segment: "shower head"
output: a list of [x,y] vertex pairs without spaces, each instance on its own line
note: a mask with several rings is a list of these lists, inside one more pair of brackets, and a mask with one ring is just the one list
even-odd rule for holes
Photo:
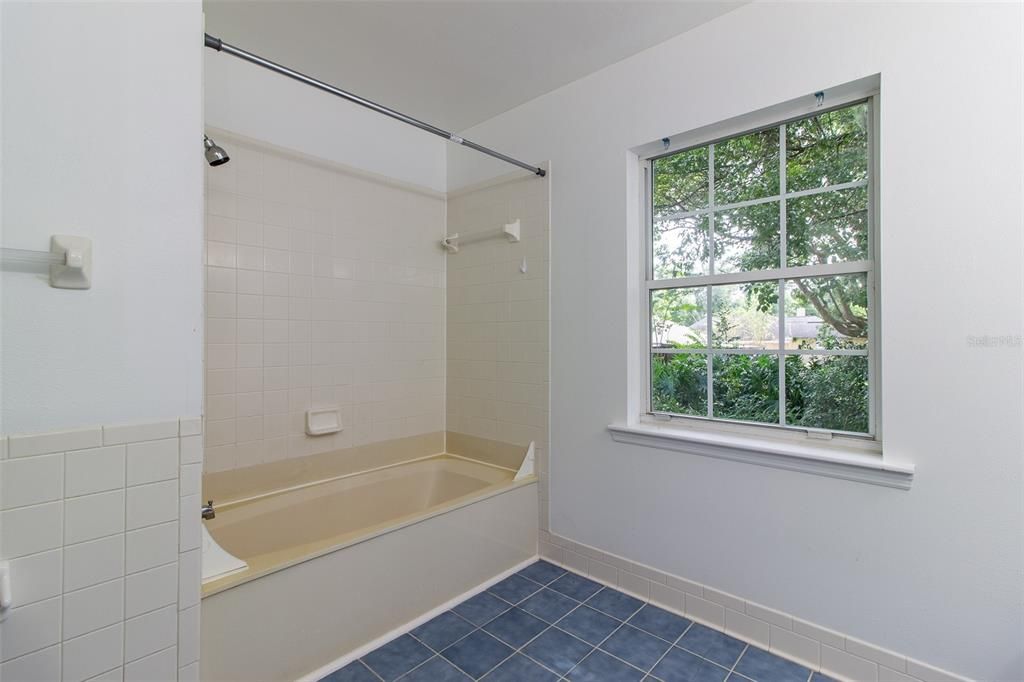
[[205,157],[209,164],[215,167],[226,163],[231,159],[226,151],[212,140],[209,136],[204,135],[204,151]]

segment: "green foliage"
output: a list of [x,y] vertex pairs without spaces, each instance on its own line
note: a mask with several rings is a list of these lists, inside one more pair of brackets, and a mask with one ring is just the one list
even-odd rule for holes
[[[653,249],[655,278],[676,278],[709,273],[712,257],[715,273],[755,271],[783,267],[868,260],[869,196],[864,186],[798,197],[786,196],[786,263],[780,263],[780,206],[777,200],[714,212],[714,253],[709,238],[709,177],[713,177],[715,206],[761,199],[779,194],[783,184],[779,171],[784,169],[786,194],[864,180],[868,177],[868,106],[858,104],[786,124],[784,162],[780,160],[779,127],[771,128],[715,143],[712,147],[696,148],[653,161]],[[864,349],[868,332],[867,278],[862,274],[787,280],[782,302],[777,281],[742,284],[742,297],[714,286],[712,339],[705,339],[700,320],[707,318],[707,293],[703,287],[660,291],[652,298],[652,324],[656,342],[663,344],[670,328],[673,338],[701,349],[735,347],[764,339],[764,322],[784,304],[786,316],[797,316],[802,309],[824,320],[816,339],[798,339],[798,347],[811,350]],[[868,430],[868,364],[865,356],[802,355],[785,357],[786,424],[864,433]],[[713,412],[714,417],[768,423],[779,423],[778,355],[766,354],[712,356]],[[657,411],[696,415],[707,415],[707,357],[704,353],[657,355],[652,359],[652,407]]]

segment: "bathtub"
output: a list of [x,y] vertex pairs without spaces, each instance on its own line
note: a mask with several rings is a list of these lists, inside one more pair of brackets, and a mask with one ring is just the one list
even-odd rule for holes
[[216,518],[205,522],[211,535],[224,550],[248,563],[246,569],[203,584],[201,679],[206,680],[294,680],[322,668],[451,600],[537,554],[537,497],[535,476],[514,480],[515,470],[451,455],[442,454],[216,503]]

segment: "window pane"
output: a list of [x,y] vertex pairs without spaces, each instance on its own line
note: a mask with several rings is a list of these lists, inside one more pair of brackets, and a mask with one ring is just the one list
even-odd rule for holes
[[715,213],[715,273],[728,273],[778,268],[780,248],[779,241],[779,202],[769,202]]
[[767,423],[778,423],[778,392],[779,384],[777,355],[715,355],[713,359],[713,417]]
[[665,220],[655,220],[653,227],[653,274],[655,279],[667,279],[687,276],[707,274],[709,257],[709,221],[706,215],[679,219]]
[[787,280],[785,296],[785,347],[791,349],[867,349],[868,319],[867,278],[866,274],[831,276]]
[[800,197],[787,201],[787,258],[789,265],[801,265],[843,262],[868,259],[868,210],[867,187],[861,187]]
[[786,129],[787,191],[798,191],[848,182],[866,180],[868,171],[868,143],[867,138],[868,112],[866,102],[787,124]]
[[677,213],[707,208],[708,204],[708,148],[704,146],[653,160],[653,214],[656,221],[660,218]]
[[653,354],[651,362],[651,391],[652,411],[688,415],[707,416],[707,363],[705,354]]
[[652,347],[661,348],[706,347],[706,342],[707,290],[705,286],[686,288],[657,290],[651,292],[651,323]]
[[766,197],[779,193],[779,131],[777,127],[719,142],[714,145],[714,155],[715,203],[719,205]]
[[869,397],[868,382],[868,360],[866,356],[791,355],[786,357],[786,424],[791,425],[864,433],[868,432]]
[[713,303],[712,318],[712,346],[716,348],[760,348],[771,349],[778,348],[778,283],[772,282],[714,286],[712,296]]

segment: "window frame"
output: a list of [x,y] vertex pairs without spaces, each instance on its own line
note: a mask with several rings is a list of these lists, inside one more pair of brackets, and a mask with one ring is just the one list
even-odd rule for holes
[[[640,221],[639,316],[640,364],[633,404],[639,408],[638,421],[758,437],[826,440],[879,454],[882,435],[881,402],[880,322],[879,177],[879,87],[857,83],[841,89],[823,105],[803,99],[702,129],[637,149]],[[712,417],[713,387],[709,387],[709,415],[682,415],[653,410],[651,386],[652,361],[655,355],[651,346],[651,293],[656,290],[760,281],[785,281],[799,274],[808,277],[842,274],[865,274],[868,300],[868,336],[867,343],[869,420],[868,434],[777,423],[762,423]],[[745,206],[778,201],[780,205],[780,268],[768,270],[699,275],[670,279],[653,278],[653,162],[658,159],[762,130],[781,127],[792,122],[863,102],[868,106],[868,177],[866,183],[844,183],[787,194],[785,184],[785,134],[780,136],[780,194],[737,204]],[[785,203],[794,198],[862,186],[867,188],[868,253],[865,261],[786,267]],[[698,353],[708,358],[708,383],[712,382],[711,359],[716,355],[739,354],[769,354],[779,359],[780,423],[785,411],[785,358],[791,355],[848,355],[852,353],[773,349],[708,349]],[[709,178],[709,207],[700,211],[706,216],[737,207],[732,204],[713,204],[713,178]],[[708,251],[714,253],[713,227],[709,236]],[[784,317],[784,305],[779,307],[779,317]],[[707,301],[710,319],[713,302]],[[708,170],[715,171],[712,158]]]

